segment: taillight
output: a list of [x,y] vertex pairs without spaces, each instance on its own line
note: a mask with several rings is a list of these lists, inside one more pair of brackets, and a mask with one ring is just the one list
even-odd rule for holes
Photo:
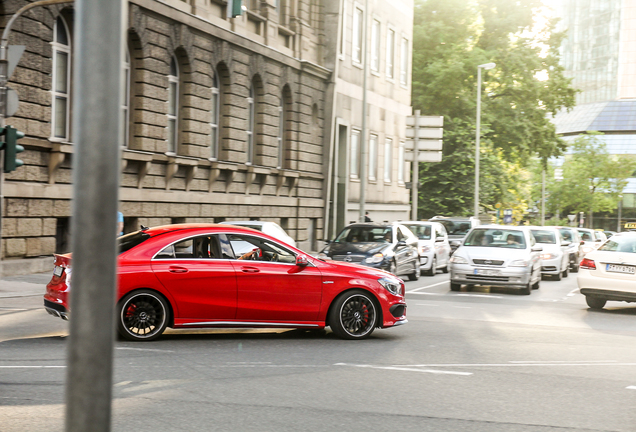
[[596,266],[594,260],[588,259],[589,258],[584,258],[580,263],[580,268],[585,269],[596,270]]

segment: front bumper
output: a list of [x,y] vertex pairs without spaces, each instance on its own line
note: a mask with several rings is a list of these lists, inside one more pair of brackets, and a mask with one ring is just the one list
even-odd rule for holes
[[[497,267],[475,266],[464,264],[458,264],[452,263],[450,267],[450,281],[457,284],[495,286],[502,286],[516,288],[525,288],[530,283],[532,274],[531,267]],[[478,274],[484,271],[495,271],[499,274]]]
[[545,260],[541,259],[541,271],[542,275],[556,275],[558,276],[561,272],[561,268],[562,256],[557,258]]
[[426,252],[428,253],[421,254],[420,257],[420,266],[422,270],[430,270],[432,264],[434,253],[432,252]]

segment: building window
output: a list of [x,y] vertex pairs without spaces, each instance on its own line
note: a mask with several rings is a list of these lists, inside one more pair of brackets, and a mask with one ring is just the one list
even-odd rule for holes
[[179,72],[176,59],[173,57],[170,64],[170,73],[168,77],[169,84],[168,93],[168,112],[167,116],[168,120],[168,151],[170,152],[177,153],[178,120],[179,88]]
[[393,140],[389,138],[385,139],[384,154],[384,182],[391,182],[392,178],[392,152]]
[[406,86],[408,82],[408,66],[409,62],[408,55],[408,41],[406,38],[402,38],[401,42],[400,65],[400,84]]
[[130,108],[131,76],[131,60],[129,51],[126,47],[125,58],[123,65],[123,82],[122,91],[123,93],[121,98],[122,102],[121,111],[122,121],[121,119],[122,135],[120,143],[123,147],[127,147],[129,143],[130,121]]
[[398,152],[398,182],[402,183],[404,182],[405,164],[405,144],[404,142],[400,142]]
[[256,107],[255,95],[254,82],[250,87],[249,96],[247,100],[248,104],[248,121],[246,133],[247,133],[247,163],[252,165],[254,157],[254,142],[255,120],[255,105]]
[[360,147],[359,143],[360,139],[360,131],[353,130],[351,135],[350,158],[350,178],[359,178],[359,157]]
[[363,26],[363,12],[361,8],[355,7],[354,11],[353,22],[353,34],[352,57],[354,62],[360,63],[362,62]]
[[377,149],[378,139],[377,135],[370,135],[369,142],[369,165],[368,163],[369,171],[368,176],[369,180],[375,181],[377,178]]
[[56,140],[69,140],[70,105],[71,52],[70,39],[70,35],[65,20],[60,16],[56,20],[52,45],[52,56],[53,60],[52,71],[52,138]]
[[372,25],[371,44],[371,70],[375,72],[379,72],[380,68],[380,35],[381,25],[378,20],[374,20]]
[[211,94],[210,130],[211,136],[211,140],[210,144],[211,148],[211,158],[217,161],[219,154],[219,123],[220,101],[220,94],[219,96],[220,89],[219,85],[218,74],[213,70]]
[[389,29],[387,33],[386,59],[386,75],[389,79],[394,77],[394,52],[395,36],[395,32],[393,29]]

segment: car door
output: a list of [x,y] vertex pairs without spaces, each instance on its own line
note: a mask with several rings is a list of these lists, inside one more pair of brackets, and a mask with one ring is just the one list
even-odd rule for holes
[[450,247],[447,240],[445,231],[442,225],[435,225],[434,229],[435,235],[435,245],[438,263],[438,265],[446,266],[448,264],[450,251]]
[[[397,245],[395,246],[395,250],[397,270],[397,274],[413,273],[413,260],[417,259],[417,238],[412,238],[407,231],[400,226],[395,227],[396,231]],[[416,242],[414,246],[408,243],[413,241]],[[401,241],[403,244],[399,245]]]
[[223,252],[218,235],[202,235],[183,239],[166,247],[152,259],[152,269],[159,280],[171,294],[176,302],[175,319],[194,320],[199,319],[212,320],[235,319],[237,307],[237,286],[235,270],[232,264],[233,257]]
[[[247,321],[292,322],[317,321],[322,295],[322,278],[319,270],[310,264],[304,267],[296,266],[296,254],[279,243],[255,235],[228,234],[227,237],[237,258],[233,263],[237,274],[238,297],[237,319]],[[248,258],[243,259],[249,252],[259,250]]]

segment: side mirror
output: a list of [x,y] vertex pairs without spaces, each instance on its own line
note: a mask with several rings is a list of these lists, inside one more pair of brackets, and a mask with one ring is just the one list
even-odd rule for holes
[[404,241],[402,240],[398,242],[396,246],[399,247],[406,247],[407,245],[408,244]]
[[570,246],[571,244],[571,242],[569,241],[563,241],[561,245],[565,247]]
[[331,243],[333,241],[329,240],[324,240],[325,244],[327,245]]
[[584,245],[585,243],[585,241],[581,240],[580,243],[580,245]]
[[298,255],[296,258],[296,265],[300,267],[305,267],[309,265],[309,261],[306,256],[302,255]]
[[539,245],[536,245],[531,248],[532,253],[533,252],[539,252],[543,251],[543,247]]
[[595,242],[600,242],[603,240],[601,239],[596,239]]
[[443,242],[445,240],[444,237],[436,237],[435,243],[436,242]]

